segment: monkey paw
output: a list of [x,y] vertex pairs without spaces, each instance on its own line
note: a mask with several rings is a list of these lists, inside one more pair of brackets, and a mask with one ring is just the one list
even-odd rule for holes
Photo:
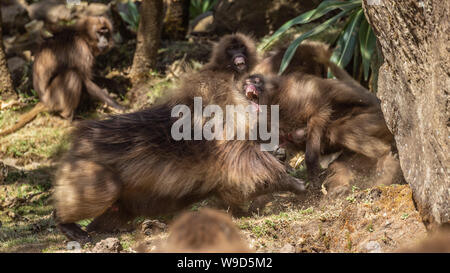
[[91,241],[91,238],[88,233],[80,228],[80,226],[74,223],[69,223],[71,224],[58,224],[57,226],[58,228],[68,239],[82,243],[86,243]]
[[298,194],[302,193],[306,191],[306,184],[303,180],[295,178],[294,177],[291,184],[292,186],[292,191],[297,194]]

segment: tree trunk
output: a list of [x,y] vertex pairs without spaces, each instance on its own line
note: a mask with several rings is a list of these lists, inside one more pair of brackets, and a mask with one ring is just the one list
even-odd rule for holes
[[150,70],[156,68],[157,53],[160,43],[161,29],[163,10],[163,0],[143,0],[140,9],[140,21],[137,36],[137,44],[130,76],[133,86],[148,79],[150,74]]
[[14,96],[14,89],[11,76],[7,66],[7,63],[3,45],[2,28],[2,24],[1,19],[2,17],[1,12],[1,8],[0,10],[0,95],[3,100],[10,97]]
[[164,17],[163,38],[173,40],[181,40],[185,38],[189,25],[189,10],[190,0],[165,0],[166,11]]
[[376,0],[364,0],[363,6],[366,15],[375,32],[380,44],[385,62],[380,68],[378,83],[378,95],[382,102],[382,109],[388,126],[395,136],[401,164],[405,178],[412,188],[416,204],[426,225],[432,229],[440,225],[448,225],[450,213],[449,146],[450,105],[449,101],[450,87],[450,53],[449,35],[450,31],[450,1],[426,0],[421,1],[409,0],[398,1]]

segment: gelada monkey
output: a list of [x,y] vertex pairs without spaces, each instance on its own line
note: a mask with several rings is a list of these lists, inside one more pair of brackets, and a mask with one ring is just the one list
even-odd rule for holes
[[[172,108],[177,105],[184,105],[194,114],[194,97],[201,97],[203,105],[217,105],[224,109],[226,105],[237,105],[248,106],[248,100],[235,87],[232,74],[207,70],[188,75],[167,99],[160,104],[142,111],[115,116],[101,121],[83,121],[78,124],[73,134],[71,147],[62,163],[56,176],[54,191],[54,197],[58,227],[68,237],[74,240],[89,240],[88,233],[75,224],[80,219],[95,218],[88,227],[88,231],[103,231],[110,230],[139,216],[153,217],[182,209],[209,196],[217,196],[230,205],[237,205],[256,196],[276,191],[291,191],[297,193],[305,191],[305,183],[287,174],[283,165],[270,153],[262,151],[258,141],[242,140],[204,140],[175,140],[172,136],[172,125],[181,119],[171,116]],[[225,122],[224,128],[236,126]],[[247,114],[238,111],[237,115],[241,117]],[[192,123],[194,116],[186,116]],[[207,121],[202,118],[202,126]]]
[[214,46],[211,57],[208,63],[203,66],[200,71],[209,71],[225,73],[230,73],[234,75],[236,80],[237,80],[243,75],[252,70],[258,62],[258,56],[256,50],[255,42],[248,36],[241,33],[224,35]]
[[94,98],[103,102],[112,107],[121,110],[125,109],[111,98],[106,90],[99,87],[92,81],[92,69],[96,56],[106,53],[113,46],[112,33],[112,26],[108,19],[104,17],[85,17],[72,27],[64,28],[43,44],[38,54],[36,55],[33,67],[33,85],[40,98],[40,102],[29,112],[21,116],[18,122],[13,126],[0,132],[0,136],[9,134],[19,129],[35,118],[37,114],[43,111],[49,111],[58,112],[62,117],[72,120],[75,111],[79,105],[83,92]]
[[[301,82],[306,74],[314,75],[326,79],[328,67],[337,80],[326,80],[330,83],[337,82],[336,86],[345,84],[349,88],[337,88],[343,92],[342,97],[349,90],[353,92],[357,91],[361,94],[354,93],[356,97],[363,96],[367,98],[368,106],[376,112],[375,116],[380,117],[381,115],[380,103],[378,99],[349,75],[346,71],[330,61],[331,51],[327,45],[323,43],[306,41],[300,45],[290,63],[282,75],[289,75],[296,74]],[[389,184],[402,181],[402,177],[398,159],[394,155],[390,153],[381,160],[368,158],[357,154],[353,154],[344,150],[344,155],[338,147],[325,147],[322,145],[321,155],[320,159],[321,165],[327,166],[332,162],[340,155],[338,161],[330,165],[330,171],[326,181],[327,187],[332,188],[337,185],[348,185],[348,182],[353,178],[353,174],[360,173],[366,177],[375,165],[377,167],[376,174],[380,174],[376,182],[378,184]],[[288,150],[306,150],[307,128],[301,127],[285,133],[281,138],[282,146],[287,145]],[[278,73],[281,62],[286,49],[282,49],[263,59],[263,61],[257,65],[254,71],[267,75]],[[257,90],[250,86],[247,95],[254,101],[257,95],[252,94]],[[385,123],[380,118],[376,118],[376,123],[379,124]],[[364,164],[353,164],[356,162],[364,162]],[[323,155],[323,153],[333,153],[331,154]],[[392,142],[392,147],[396,144]],[[349,187],[343,186],[344,189]]]

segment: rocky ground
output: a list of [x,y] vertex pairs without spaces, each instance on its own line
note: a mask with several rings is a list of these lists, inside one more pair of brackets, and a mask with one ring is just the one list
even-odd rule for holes
[[[413,203],[411,190],[408,185],[377,186],[366,189],[356,184],[347,195],[332,199],[320,191],[311,191],[298,196],[288,193],[282,193],[266,196],[245,206],[255,208],[250,216],[233,218],[251,248],[257,252],[389,252],[399,247],[412,244],[426,236],[426,232]],[[93,234],[93,242],[78,248],[77,244],[68,241],[55,227],[51,197],[53,176],[62,155],[69,145],[69,134],[73,124],[51,113],[41,113],[36,119],[14,134],[0,138],[0,252],[118,252],[155,251],[160,243],[167,235],[167,228],[174,215],[169,215],[155,219],[140,218],[135,220],[136,230],[111,234]],[[164,41],[158,57],[158,67],[152,74],[152,80],[143,86],[130,90],[128,74],[135,45],[135,39],[122,39],[109,54],[98,59],[96,82],[102,87],[106,87],[123,104],[128,106],[131,111],[151,105],[171,87],[186,67],[196,68],[206,61],[210,53],[211,45],[209,38],[198,37],[179,42]],[[38,100],[31,90],[30,69],[32,60],[27,49],[18,53],[19,38],[26,34],[12,31],[6,34],[6,41],[12,43],[8,50],[9,62],[20,97],[15,106],[0,111],[0,129],[12,125],[21,114],[29,110]],[[102,105],[81,113],[76,119],[102,118],[109,114],[108,109]],[[193,205],[187,209],[196,210],[202,207],[213,207],[223,209],[214,198]],[[30,33],[42,23],[52,21],[35,15],[34,23],[30,25]],[[77,12],[101,12],[103,5],[85,9]],[[304,165],[293,164],[298,165],[294,173],[304,177]],[[296,29],[287,39],[310,28],[306,26],[302,29]],[[74,13],[54,12],[53,16],[72,16]],[[332,28],[328,33],[328,40],[336,35]],[[86,227],[89,219],[78,223]],[[20,24],[14,20],[10,19],[11,24]],[[268,203],[261,207],[257,202]],[[327,36],[318,38],[327,41]]]

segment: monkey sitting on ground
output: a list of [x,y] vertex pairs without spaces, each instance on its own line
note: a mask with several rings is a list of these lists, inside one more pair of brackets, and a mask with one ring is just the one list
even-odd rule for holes
[[201,68],[200,72],[207,71],[226,73],[232,73],[237,81],[242,75],[243,75],[252,70],[258,62],[258,56],[256,50],[255,42],[248,36],[241,33],[224,35],[214,46],[209,62]]
[[[133,113],[115,116],[101,121],[84,121],[79,124],[73,134],[71,147],[62,163],[56,176],[54,195],[58,227],[69,239],[85,241],[89,239],[88,233],[82,230],[75,222],[84,219],[96,217],[88,227],[88,231],[108,231],[141,215],[152,217],[176,211],[213,194],[231,205],[237,205],[256,196],[276,191],[291,191],[297,193],[305,191],[304,182],[287,174],[285,168],[277,159],[267,152],[262,151],[259,142],[247,140],[175,140],[172,136],[172,125],[180,119],[171,117],[173,106],[184,105],[193,113],[194,97],[201,97],[203,105],[217,105],[224,109],[226,105],[237,105],[248,106],[248,101],[234,86],[233,75],[212,71],[201,71],[187,76],[171,96],[163,103],[148,109]],[[238,118],[247,114],[237,111]],[[195,124],[193,116],[190,124]],[[229,124],[224,121],[224,129]]]
[[87,17],[82,19],[73,27],[66,28],[57,33],[50,39],[43,44],[39,52],[36,56],[33,68],[33,85],[40,98],[40,102],[29,112],[21,116],[19,120],[13,127],[4,130],[0,132],[0,136],[9,134],[19,129],[35,118],[37,114],[43,111],[52,111],[60,113],[61,116],[67,119],[72,120],[75,111],[79,105],[84,92],[90,96],[103,102],[112,107],[121,110],[125,110],[111,98],[106,90],[99,87],[92,81],[92,68],[94,64],[95,57],[108,51],[113,46],[112,33],[112,26],[108,19],[104,17]]
[[243,239],[238,229],[227,214],[212,209],[204,208],[196,212],[186,212],[179,216],[172,224],[169,229],[170,234],[167,240],[163,245],[160,252],[191,253],[206,253],[211,252],[215,253],[240,252],[250,252],[250,249]]
[[307,168],[308,176],[317,186],[319,170],[319,155],[324,152],[329,153],[343,148],[383,163],[387,157],[391,157],[391,148],[393,144],[393,137],[385,123],[377,98],[369,92],[361,92],[345,83],[337,80],[323,79],[313,76],[300,73],[294,73],[288,76],[272,76],[252,75],[244,80],[243,91],[249,99],[258,104],[279,105],[280,113],[280,129],[283,135],[291,134],[298,144],[304,144],[305,160]]

